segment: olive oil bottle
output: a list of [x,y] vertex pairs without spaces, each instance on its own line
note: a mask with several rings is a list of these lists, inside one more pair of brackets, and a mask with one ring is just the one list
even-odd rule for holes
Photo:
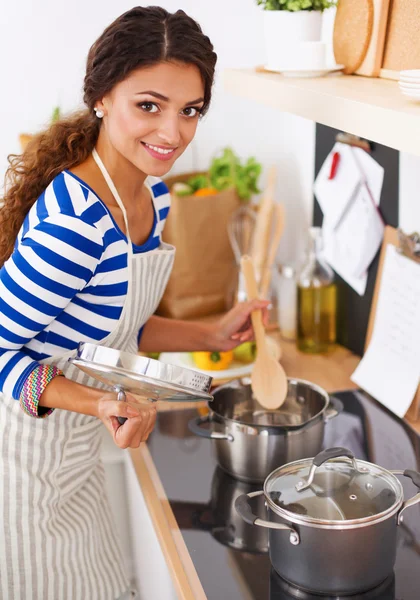
[[297,346],[302,352],[317,353],[327,352],[336,340],[336,286],[334,282],[334,274],[332,270],[322,257],[322,233],[320,227],[311,227],[309,231],[310,236],[307,259],[298,279],[297,310]]

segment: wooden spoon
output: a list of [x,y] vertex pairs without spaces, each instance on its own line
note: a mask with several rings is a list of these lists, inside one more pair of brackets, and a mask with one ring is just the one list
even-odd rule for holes
[[[285,212],[283,204],[276,204],[273,209],[274,229],[268,252],[267,258],[262,276],[259,290],[261,299],[267,299],[272,275],[272,270],[280,240],[284,230],[285,220]],[[282,355],[282,350],[280,344],[270,344],[274,341],[270,338],[267,338],[267,341],[275,353],[275,358],[279,361]]]
[[273,211],[274,203],[275,190],[277,174],[276,168],[272,166],[268,173],[267,185],[260,204],[256,219],[253,235],[252,245],[250,253],[252,257],[254,265],[254,269],[258,281],[260,281],[263,273],[266,250],[270,233],[271,220]]
[[277,361],[281,361],[280,360],[282,356],[282,348],[278,342],[268,335],[265,335],[266,343],[268,350]]
[[283,233],[285,221],[284,210],[284,204],[275,204],[273,213],[274,221],[274,229],[263,274],[260,287],[260,296],[265,299],[268,294],[271,278],[272,269],[281,237]]
[[[251,313],[251,318],[256,340],[257,352],[256,358],[251,377],[251,385],[254,396],[262,407],[271,410],[279,408],[283,403],[287,397],[288,385],[287,377],[283,368],[270,351],[267,346],[261,310],[256,310]],[[248,299],[252,300],[258,297],[258,291],[252,259],[248,256],[243,256],[241,260],[241,265],[244,276]]]

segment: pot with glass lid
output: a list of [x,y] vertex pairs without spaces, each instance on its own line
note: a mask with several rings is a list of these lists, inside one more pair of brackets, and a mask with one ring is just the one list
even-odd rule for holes
[[[312,459],[306,459],[293,462],[276,469],[265,480],[263,490],[238,497],[235,503],[235,508],[245,521],[254,525],[269,528],[269,549],[272,566],[283,579],[305,590],[322,594],[349,595],[375,588],[392,574],[396,557],[397,538],[397,527],[402,521],[404,511],[409,507],[420,502],[420,492],[405,502],[402,486],[396,475],[403,475],[411,479],[415,486],[420,489],[420,474],[415,471],[390,471],[371,463],[357,459],[349,450],[342,448],[332,448],[322,452]],[[270,520],[264,520],[253,514],[249,504],[249,497],[264,494]]]

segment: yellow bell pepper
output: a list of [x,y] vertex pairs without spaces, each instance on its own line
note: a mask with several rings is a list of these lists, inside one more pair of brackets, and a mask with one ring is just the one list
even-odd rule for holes
[[219,352],[215,351],[213,352],[193,352],[192,355],[195,365],[199,368],[203,370],[210,371],[215,371],[227,369],[233,360],[233,351],[223,352]]

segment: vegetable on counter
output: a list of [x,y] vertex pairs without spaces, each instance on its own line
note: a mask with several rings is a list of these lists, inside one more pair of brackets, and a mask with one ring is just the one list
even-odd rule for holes
[[53,111],[52,114],[51,119],[51,123],[53,123],[59,121],[61,117],[61,111],[59,106],[56,106]]
[[246,342],[236,347],[233,351],[234,360],[248,364],[254,362],[256,357],[256,342]]
[[242,165],[239,158],[230,147],[223,149],[223,154],[219,157],[214,158],[210,166],[209,173],[210,182],[216,189],[220,191],[230,187],[235,187],[239,196],[243,200],[250,200],[252,193],[260,193],[257,184],[262,168],[261,164],[256,161],[254,157],[250,157],[244,165]]
[[232,351],[224,352],[217,352],[219,351],[209,352],[204,351],[202,352],[192,352],[192,357],[195,364],[198,368],[204,370],[209,371],[213,371],[223,370],[228,368],[232,362],[234,357]]
[[194,196],[199,197],[203,197],[213,195],[219,193],[217,192],[219,191],[214,188],[208,187],[197,190],[194,194]]
[[224,190],[232,187],[236,189],[238,196],[245,201],[249,201],[252,194],[261,192],[257,186],[259,177],[262,170],[262,165],[255,160],[252,156],[243,164],[235,153],[230,147],[225,147],[221,155],[214,158],[211,163],[208,173],[191,176],[186,182],[177,182],[171,187],[171,192],[179,196],[192,196],[202,197],[212,195]]
[[208,175],[204,174],[198,174],[200,175],[195,175],[189,178],[188,183],[191,187],[194,194],[195,193],[201,189],[210,187],[211,185]]
[[180,197],[192,195],[194,193],[191,186],[187,183],[181,182],[177,182],[171,187],[171,192],[175,194]]
[[[26,148],[29,143],[33,138],[33,134],[22,133],[20,134],[19,135],[19,140],[22,152],[24,152]],[[61,111],[59,106],[55,106],[53,110],[51,117],[51,123],[54,123],[60,120],[61,116]]]

